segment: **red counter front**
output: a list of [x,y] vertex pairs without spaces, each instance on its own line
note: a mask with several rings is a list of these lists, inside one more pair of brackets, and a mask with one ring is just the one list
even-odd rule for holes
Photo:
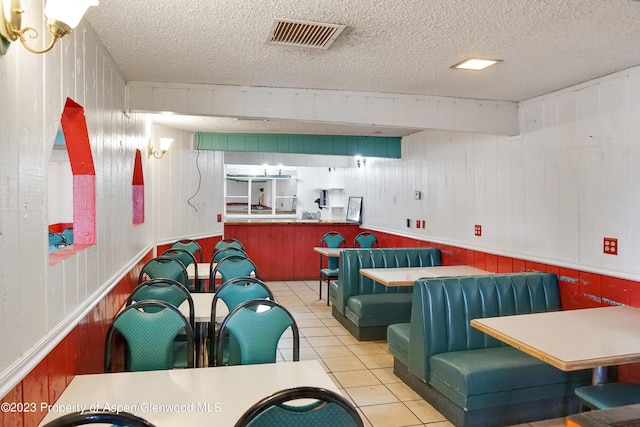
[[306,280],[319,279],[319,254],[312,249],[320,244],[322,236],[329,231],[337,231],[345,237],[347,247],[352,247],[354,239],[360,230],[359,225],[345,222],[293,222],[249,222],[225,223],[224,232],[224,238],[235,238],[242,242],[249,256],[258,266],[260,279],[268,281],[279,280]]

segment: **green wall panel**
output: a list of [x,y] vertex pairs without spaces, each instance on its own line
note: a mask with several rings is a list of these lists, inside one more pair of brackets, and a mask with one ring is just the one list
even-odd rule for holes
[[252,150],[250,151],[269,152],[278,152],[278,139],[277,135],[272,135],[266,134],[268,135],[259,135],[260,143],[259,150]]
[[289,153],[290,151],[290,139],[288,135],[278,135],[277,140],[278,138],[278,141],[277,152],[282,153]]
[[360,155],[364,157],[401,158],[401,137],[346,136],[338,135],[250,134],[204,133],[196,133],[197,147],[204,150],[254,152],[268,152],[351,156]]

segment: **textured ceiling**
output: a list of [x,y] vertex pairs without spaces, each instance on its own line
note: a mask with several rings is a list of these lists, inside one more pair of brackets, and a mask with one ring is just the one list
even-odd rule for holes
[[[187,83],[380,92],[511,101],[521,101],[640,64],[640,2],[629,0],[319,0],[312,1],[298,0],[193,0],[186,2],[163,0],[103,0],[100,5],[89,9],[86,17],[128,81]],[[329,50],[273,46],[265,43],[275,18],[343,24],[347,27]],[[450,66],[470,56],[503,59],[501,63],[482,72],[451,70]]]

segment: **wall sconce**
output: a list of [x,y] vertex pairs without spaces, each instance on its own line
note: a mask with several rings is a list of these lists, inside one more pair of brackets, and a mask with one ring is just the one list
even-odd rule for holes
[[159,138],[160,144],[160,151],[154,151],[154,147],[151,140],[149,141],[148,154],[149,159],[152,156],[157,159],[161,159],[168,150],[174,140],[171,138]]
[[367,166],[366,165],[366,158],[360,157],[361,156],[356,156],[356,163],[358,167],[358,168]]
[[[98,0],[47,0],[44,12],[47,18],[47,26],[52,37],[50,44],[42,50],[38,50],[31,47],[27,44],[25,35],[28,33],[34,33],[29,37],[34,38],[38,38],[38,33],[36,29],[32,27],[21,28],[22,21],[21,16],[24,11],[21,7],[21,0],[2,0],[2,13],[0,13],[0,36],[8,42],[13,42],[19,38],[25,48],[29,51],[35,53],[44,53],[52,49],[57,40],[68,34],[77,26],[89,7],[98,5]],[[3,53],[0,48],[0,55]]]

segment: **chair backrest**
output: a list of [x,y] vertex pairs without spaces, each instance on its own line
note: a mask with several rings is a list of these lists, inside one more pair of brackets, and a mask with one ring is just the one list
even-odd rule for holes
[[[342,234],[338,232],[334,231],[330,231],[325,234],[322,238],[320,244],[321,247],[335,248],[346,247],[346,241]],[[330,257],[327,261],[329,269],[337,269],[339,264],[339,258]]]
[[189,265],[193,265],[194,274],[194,278],[189,283],[189,288],[196,291],[200,291],[198,288],[198,284],[200,276],[198,269],[198,261],[195,256],[189,251],[185,249],[179,248],[170,248],[163,252],[161,256],[174,258],[181,262],[186,269]]
[[187,250],[197,258],[197,262],[202,262],[204,257],[202,248],[200,244],[196,241],[191,239],[183,239],[175,242],[172,246],[172,248],[183,249]]
[[211,263],[219,262],[226,257],[232,255],[239,255],[248,258],[248,256],[244,250],[236,247],[228,246],[230,247],[223,248],[215,252],[213,257]]
[[218,300],[222,300],[230,311],[242,303],[252,300],[263,299],[275,300],[273,293],[264,282],[256,278],[242,276],[229,280],[218,288],[212,301],[211,312],[211,319],[209,329],[209,356],[209,366],[215,366],[216,360],[216,351],[217,329],[216,327],[217,313],[216,309]]
[[135,303],[124,308],[114,319],[108,330],[105,342],[105,349],[104,366],[105,372],[112,372],[112,346],[115,333],[117,332],[125,339],[125,371],[143,371],[148,370],[171,369],[174,365],[174,341],[178,335],[182,334],[186,335],[187,343],[187,367],[194,367],[194,341],[193,330],[187,319],[173,305],[157,300],[148,300]]
[[197,265],[197,260],[194,254],[189,251],[185,249],[179,248],[169,248],[160,255],[166,257],[172,257],[178,259],[186,267],[192,264]]
[[49,248],[48,252],[50,253],[55,251],[63,247],[70,245],[66,238],[63,234],[49,231]]
[[152,259],[144,265],[139,274],[138,284],[150,279],[161,278],[166,278],[178,281],[191,291],[195,290],[193,283],[190,280],[186,268],[183,263],[176,258],[167,256],[160,256]]
[[[306,386],[287,389],[277,392],[263,399],[255,404],[244,413],[236,423],[234,427],[266,427],[270,426],[287,427],[299,426],[320,427],[330,426],[351,427],[363,427],[363,422],[355,408],[348,400],[339,394],[326,389]],[[301,399],[313,399],[316,401],[302,405],[291,405],[292,402]]]
[[374,234],[369,232],[361,232],[355,237],[354,242],[354,248],[378,248],[379,246],[378,240]]
[[244,250],[244,247],[242,243],[236,239],[232,238],[225,238],[218,242],[214,247],[214,254],[219,250],[223,249],[227,247],[233,247]]
[[159,278],[161,279],[151,279],[140,284],[133,290],[125,302],[125,307],[134,303],[147,300],[158,300],[166,302],[177,308],[187,300],[189,307],[189,322],[192,328],[195,328],[195,318],[194,303],[189,290],[180,283],[171,279]]
[[156,427],[152,424],[142,418],[130,413],[121,411],[116,412],[108,411],[84,411],[66,414],[47,423],[42,427],[69,427],[93,424],[110,424],[125,427]]
[[421,379],[429,378],[431,357],[435,355],[447,352],[473,350],[505,346],[506,344],[470,326],[468,319],[536,313],[561,310],[560,297],[557,276],[551,273],[525,272],[526,273],[491,274],[480,276],[429,278],[422,278],[414,281],[411,317],[409,370]]
[[62,231],[62,235],[65,239],[68,244],[73,244],[74,240],[73,228],[69,227],[71,228],[66,228]]
[[66,239],[63,234],[51,231],[48,232],[49,245],[50,245],[63,242],[66,243]]
[[218,262],[210,273],[210,290],[215,292],[217,288],[215,284],[215,279],[217,274],[220,273],[221,279],[221,283],[224,283],[236,277],[249,276],[253,273],[254,277],[259,277],[257,267],[253,261],[241,255],[230,255]]
[[[275,301],[267,300],[252,300],[240,304],[236,307],[226,316],[219,329],[216,346],[216,361],[218,366],[224,365],[225,350],[227,350],[228,356],[227,365],[247,364],[275,363],[278,343],[285,331],[291,328],[293,337],[293,361],[299,361],[299,333],[297,325],[291,313]],[[224,341],[228,333],[228,344],[225,349]]]

